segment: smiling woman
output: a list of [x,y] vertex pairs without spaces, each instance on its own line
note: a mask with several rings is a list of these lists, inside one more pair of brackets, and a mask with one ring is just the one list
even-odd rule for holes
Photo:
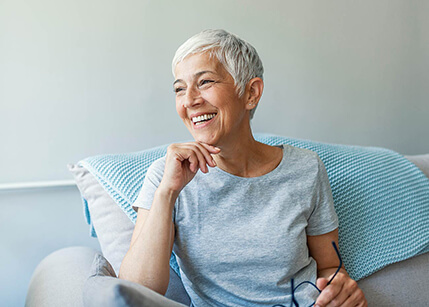
[[248,43],[234,35],[223,30],[206,30],[192,37],[178,49],[173,61],[174,86],[177,113],[194,138],[194,142],[169,145],[166,156],[154,162],[148,171],[140,193],[133,207],[138,209],[138,215],[129,250],[121,265],[119,277],[139,283],[161,294],[165,294],[169,279],[169,259],[173,249],[176,254],[184,286],[194,306],[271,306],[292,301],[292,282],[311,281],[321,290],[320,295],[306,282],[294,293],[304,305],[316,304],[323,307],[332,302],[337,306],[366,306],[365,296],[343,267],[338,268],[338,256],[331,246],[332,242],[338,245],[338,221],[333,205],[332,194],[324,165],[316,153],[288,145],[270,146],[256,141],[253,136],[250,121],[259,102],[264,88],[262,63],[255,49]]

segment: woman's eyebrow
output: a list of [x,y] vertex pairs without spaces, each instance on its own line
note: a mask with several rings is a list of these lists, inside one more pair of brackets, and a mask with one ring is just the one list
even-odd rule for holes
[[178,79],[174,81],[173,86],[177,83],[180,82],[184,81],[180,79]]
[[[204,70],[206,71],[201,71],[196,73],[195,75],[194,73],[194,77],[197,78],[204,74],[209,73],[215,74],[215,72],[208,70]],[[182,79],[178,79],[174,81],[173,86],[177,83],[180,82],[184,81]]]
[[210,73],[214,74],[215,72],[207,70],[206,71],[202,71],[195,74],[194,76],[197,78],[204,74],[209,73]]

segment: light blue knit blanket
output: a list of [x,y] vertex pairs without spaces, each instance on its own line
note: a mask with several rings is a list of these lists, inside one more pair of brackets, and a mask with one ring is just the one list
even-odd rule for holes
[[[353,279],[358,280],[371,274],[388,265],[411,257],[429,251],[429,180],[415,165],[396,152],[382,148],[338,145],[295,139],[272,135],[258,134],[255,139],[271,145],[288,144],[316,152],[324,163],[330,180],[335,206],[339,219],[339,242],[345,267]],[[136,214],[131,206],[136,199],[141,188],[147,169],[153,161],[165,155],[167,145],[135,153],[103,155],[86,158],[78,163],[88,169],[98,180],[103,187],[135,224]],[[179,273],[174,253],[169,261],[172,268]],[[92,225],[87,206],[84,207],[88,224]],[[96,236],[93,228],[91,226],[91,235]]]

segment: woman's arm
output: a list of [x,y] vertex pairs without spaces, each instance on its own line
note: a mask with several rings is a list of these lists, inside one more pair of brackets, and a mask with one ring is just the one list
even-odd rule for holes
[[175,231],[172,216],[175,203],[180,192],[193,178],[199,169],[204,173],[208,172],[208,165],[214,168],[215,164],[211,154],[219,153],[219,149],[209,145],[194,142],[182,144],[173,144],[168,147],[164,171],[161,181],[155,193],[150,210],[139,209],[136,223],[129,249],[122,262],[120,269],[119,278],[136,282],[164,295],[168,287],[169,279],[169,261],[174,243]]
[[364,295],[362,291],[354,280],[350,278],[343,266],[333,280],[330,285],[327,285],[329,280],[335,273],[339,265],[339,259],[332,245],[334,241],[338,247],[338,229],[323,235],[313,236],[307,236],[307,243],[309,248],[310,254],[315,260],[317,264],[318,277],[317,284],[318,288],[322,291],[317,300],[315,306],[368,306]]
[[159,190],[157,190],[150,210],[139,208],[135,228],[132,237],[130,247],[121,264],[118,278],[129,280],[143,285],[163,295],[164,295],[168,287],[169,279],[169,262],[173,246],[175,232],[172,220],[172,215],[175,198]]

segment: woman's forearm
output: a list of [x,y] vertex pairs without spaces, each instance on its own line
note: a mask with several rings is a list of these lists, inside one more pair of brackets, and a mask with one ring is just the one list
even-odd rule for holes
[[143,285],[163,295],[164,295],[167,289],[169,281],[169,263],[174,237],[174,226],[172,220],[172,213],[177,195],[158,189],[155,193],[152,206],[136,238],[130,247],[122,262],[120,269],[119,278],[129,280]]
[[[327,268],[320,270],[318,270],[317,275],[318,278],[323,277],[321,278],[325,278],[329,280],[332,276],[338,269],[338,267],[333,267],[331,268]],[[345,269],[343,265],[339,271],[348,276],[348,274]]]

